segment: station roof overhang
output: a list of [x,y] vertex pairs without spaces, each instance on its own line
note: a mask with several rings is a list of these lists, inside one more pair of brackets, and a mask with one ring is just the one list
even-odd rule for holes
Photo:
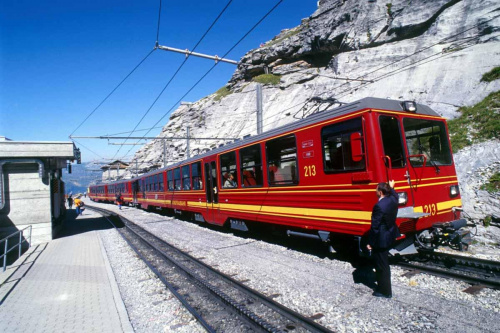
[[7,159],[18,158],[22,159],[29,158],[52,158],[72,161],[76,159],[76,153],[77,149],[73,142],[39,142],[17,141],[0,141],[0,159]]

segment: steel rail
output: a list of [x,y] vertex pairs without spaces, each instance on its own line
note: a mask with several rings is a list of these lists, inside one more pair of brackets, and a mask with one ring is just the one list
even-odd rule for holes
[[[254,313],[246,309],[245,306],[232,299],[224,292],[214,287],[205,279],[201,278],[194,272],[188,269],[176,260],[167,255],[156,246],[146,239],[135,230],[126,224],[127,229],[134,234],[144,243],[156,251],[166,260],[173,264],[198,285],[207,290],[215,297],[221,300],[225,304],[235,309],[236,314],[237,313],[247,321],[254,326],[261,329],[265,332],[278,332],[279,330],[260,318]],[[125,220],[121,216],[120,219]]]
[[[446,278],[451,278],[476,285],[481,285],[488,288],[496,289],[500,289],[500,262],[492,261],[476,258],[467,257],[450,254],[433,252],[435,253],[424,253],[420,255],[424,257],[414,256],[403,259],[411,261],[398,261],[394,263],[398,266],[413,269],[422,272]],[[421,262],[422,258],[427,262]]]
[[496,272],[500,272],[500,262],[478,258],[462,256],[453,254],[438,252],[424,253],[420,255],[430,259],[431,260],[439,260],[445,263],[453,264],[459,266],[464,266],[474,268],[478,268],[484,270],[488,270]]
[[134,224],[137,228],[153,237],[157,240],[165,244],[180,255],[187,257],[198,265],[202,266],[213,274],[223,278],[227,282],[241,291],[257,299],[273,310],[279,313],[294,322],[298,323],[312,332],[331,332],[331,331],[309,319],[294,311],[276,302],[263,294],[262,294],[257,291],[250,288],[244,284],[217,270],[207,264],[170,244],[138,226]]
[[117,216],[110,211],[86,205],[86,207],[99,213],[117,230],[120,235],[127,243],[131,248],[139,257],[154,273],[162,282],[174,295],[184,306],[208,332],[216,333],[216,332],[203,318],[201,314],[197,312],[181,294],[177,292],[176,288],[172,284],[166,280],[162,274],[145,258],[139,250],[116,226],[108,217],[108,216]]
[[[250,288],[242,283],[219,271],[168,243],[133,223],[120,215],[119,217],[126,225],[130,224],[139,229],[141,233],[145,233],[181,256],[185,257],[191,261],[209,271],[210,274],[218,276],[224,281],[250,297],[259,301],[270,309],[278,313],[296,325],[301,327],[311,332],[331,332],[330,330],[318,324],[311,319],[304,316],[276,302],[270,298]],[[213,294],[223,298],[223,302],[234,307],[235,311],[243,315],[256,324],[266,331],[275,332],[279,330],[249,311],[247,307],[237,302],[233,301],[222,292],[217,290],[212,290]],[[114,214],[102,208],[91,207],[86,206],[97,211]],[[172,262],[181,269],[186,269],[181,265],[169,258],[165,258]],[[142,240],[148,243],[151,247],[156,248],[148,240]],[[126,227],[136,234],[129,225]],[[202,284],[208,284],[207,282],[201,281]],[[196,279],[196,274],[191,274]],[[157,251],[162,252],[158,248]]]

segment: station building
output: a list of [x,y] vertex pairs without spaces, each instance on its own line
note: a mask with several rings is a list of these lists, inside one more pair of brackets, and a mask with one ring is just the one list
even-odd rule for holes
[[129,167],[129,164],[123,162],[118,160],[108,164],[101,167],[102,173],[102,179],[100,179],[104,182],[116,180],[120,179],[125,174],[125,170]]
[[62,226],[66,210],[64,184],[62,180],[62,169],[67,167],[68,161],[78,160],[80,155],[79,151],[72,142],[29,142],[13,141],[0,136],[0,239],[31,225],[32,229],[32,245],[46,242],[52,239]]

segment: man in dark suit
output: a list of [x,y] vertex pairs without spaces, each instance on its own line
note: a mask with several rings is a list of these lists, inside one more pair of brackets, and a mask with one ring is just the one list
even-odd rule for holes
[[390,268],[388,260],[389,251],[393,245],[396,238],[400,236],[399,230],[396,224],[396,220],[398,209],[398,196],[394,189],[395,180],[391,180],[389,184],[380,182],[377,186],[376,193],[379,198],[372,211],[371,226],[367,248],[371,251],[375,266],[377,279],[377,288],[373,295],[379,297],[392,298],[391,277]]

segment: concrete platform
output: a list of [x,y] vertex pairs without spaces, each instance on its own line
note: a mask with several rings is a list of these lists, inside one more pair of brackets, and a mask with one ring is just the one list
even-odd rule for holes
[[99,230],[111,228],[109,224],[97,214],[85,210],[83,216],[76,217],[74,210],[68,212],[65,226],[57,239],[33,247],[4,272],[0,274],[0,332],[134,332],[129,319],[99,235]]

